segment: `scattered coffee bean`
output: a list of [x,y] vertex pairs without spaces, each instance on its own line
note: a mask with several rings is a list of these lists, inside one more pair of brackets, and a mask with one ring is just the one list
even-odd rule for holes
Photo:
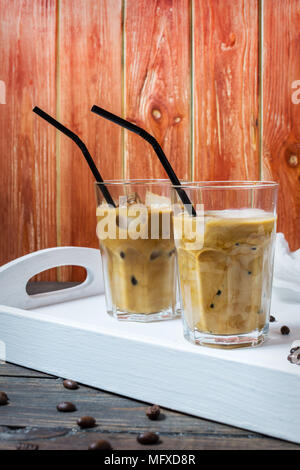
[[0,392],[0,406],[4,406],[4,405],[8,404],[9,399],[8,398],[7,394],[4,392]]
[[239,243],[235,243],[235,246],[239,246],[240,244]]
[[287,358],[288,360],[288,361],[292,363],[293,361],[293,356],[291,353],[290,356],[289,354]]
[[137,441],[141,444],[146,445],[150,445],[157,444],[159,441],[159,436],[157,433],[151,432],[144,432],[146,433],[142,433],[137,436]]
[[270,315],[270,317],[269,321],[271,322],[275,322],[276,320],[274,316],[272,315]]
[[154,260],[160,256],[161,254],[161,252],[159,251],[153,251],[150,256],[150,260]]
[[132,285],[137,285],[138,283],[138,282],[134,276],[133,277],[132,275],[131,280]]
[[91,428],[95,426],[96,424],[96,419],[91,416],[84,416],[80,418],[77,421],[78,426],[83,429]]
[[168,253],[169,257],[171,257],[174,253],[175,255],[176,249],[175,248],[173,249]]
[[252,273],[252,271],[248,271],[248,275],[251,275]]
[[218,296],[220,296],[222,292],[221,290],[218,290],[216,294]]
[[300,347],[293,347],[292,349],[291,347],[290,354],[292,354],[299,349],[300,349]]
[[210,308],[214,308],[214,304],[212,303],[210,306]]
[[290,332],[290,330],[288,326],[285,325],[281,327],[281,331],[280,329],[282,335],[288,335]]
[[73,403],[69,402],[62,402],[57,405],[57,410],[61,412],[73,412],[77,410],[75,405]]
[[255,251],[256,249],[256,247],[252,247],[251,250]]
[[90,444],[88,448],[88,450],[112,450],[112,447],[109,441],[100,439],[102,440],[100,440],[96,441]]
[[40,447],[36,444],[25,442],[23,443],[19,443],[16,448],[18,450],[38,450],[39,448]]
[[79,385],[75,381],[68,379],[67,379],[63,381],[63,385],[66,389],[75,390],[79,388]]
[[158,419],[160,415],[160,411],[161,411],[159,406],[157,405],[153,405],[149,407],[148,408],[146,412],[147,417],[151,420],[156,420]]
[[124,259],[125,258],[125,254],[122,250],[120,253],[120,257]]

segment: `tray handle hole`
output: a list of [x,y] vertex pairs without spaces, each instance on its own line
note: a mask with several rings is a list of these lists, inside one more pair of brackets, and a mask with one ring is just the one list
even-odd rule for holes
[[[79,285],[85,281],[87,276],[87,272],[85,268],[81,266],[73,265],[67,265],[65,266],[57,267],[45,270],[37,274],[28,280],[26,287],[26,291],[28,295],[32,295],[50,292],[57,291],[65,289]],[[58,281],[58,279],[63,279],[63,281]]]

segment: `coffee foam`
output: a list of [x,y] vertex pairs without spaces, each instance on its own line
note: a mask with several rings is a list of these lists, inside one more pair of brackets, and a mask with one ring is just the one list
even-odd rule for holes
[[256,208],[244,208],[242,209],[231,209],[221,210],[209,211],[205,211],[205,216],[215,218],[234,219],[238,218],[245,219],[261,219],[272,218],[274,217],[273,213],[264,211],[264,210]]

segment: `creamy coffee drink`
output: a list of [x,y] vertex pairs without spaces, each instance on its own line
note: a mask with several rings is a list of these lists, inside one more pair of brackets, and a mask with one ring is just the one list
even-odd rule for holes
[[[266,324],[269,313],[269,302],[271,294],[273,263],[273,239],[275,235],[275,219],[273,214],[257,209],[242,209],[238,210],[210,211],[205,213],[202,221],[199,226],[203,229],[196,228],[197,219],[181,214],[174,216],[174,232],[178,255],[178,261],[181,295],[185,320],[189,330],[218,335],[229,335],[249,333],[255,330],[262,330]],[[185,231],[181,230],[185,219],[188,219]],[[196,240],[194,235],[198,229],[198,236]]]
[[[141,210],[139,223],[135,217],[126,214],[126,208],[119,207],[113,208],[103,204],[97,208],[98,227],[103,218],[109,216],[111,221],[111,227],[116,232],[105,238],[103,233],[98,234],[103,262],[107,303],[111,312],[118,314],[124,314],[122,318],[127,319],[126,314],[150,315],[159,312],[175,312],[176,305],[175,247],[171,222],[171,207],[158,204],[154,207],[140,205]],[[169,233],[164,234],[162,230],[163,220],[169,229]],[[140,206],[137,205],[137,213]]]

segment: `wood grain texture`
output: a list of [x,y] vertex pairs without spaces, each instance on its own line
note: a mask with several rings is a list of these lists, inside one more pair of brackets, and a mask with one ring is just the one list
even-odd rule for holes
[[1,228],[0,245],[0,265],[30,252],[56,245],[56,192],[55,131],[32,113],[33,106],[37,105],[55,114],[55,69],[56,65],[55,48],[56,20],[56,0],[38,0],[34,2],[30,0],[2,0],[0,7],[0,60],[1,64],[0,79],[5,83],[6,93],[6,104],[0,104],[0,224]]
[[[300,247],[300,114],[299,91],[298,94],[298,104],[292,102],[292,96],[297,90],[292,88],[293,82],[300,80],[300,0],[283,0],[276,2],[269,0],[264,0],[263,22],[264,38],[263,63],[263,166],[263,178],[276,180],[280,185],[278,207],[278,230],[283,231],[290,244],[290,248],[294,250]],[[300,81],[296,87],[300,89]]]
[[[59,26],[60,30],[59,45],[60,65],[59,69],[60,91],[59,116],[61,121],[68,126],[83,139],[96,163],[103,179],[117,179],[122,177],[121,133],[120,129],[90,112],[91,106],[97,104],[117,114],[121,114],[121,53],[122,47],[121,0],[89,0],[79,0],[72,2],[61,0],[60,5]],[[60,245],[74,245],[92,247],[97,247],[96,229],[94,179],[80,151],[72,141],[62,135],[60,142],[59,172],[60,184]],[[81,277],[75,268],[64,270],[63,280],[72,276],[73,280],[81,280],[82,276]]]
[[[2,0],[0,6],[0,151],[2,155],[0,165],[0,264],[36,250],[57,245],[98,246],[95,231],[95,207],[93,178],[78,148],[64,136],[59,137],[56,145],[56,131],[30,112],[33,106],[38,105],[70,127],[83,138],[105,179],[126,177],[137,178],[165,177],[165,173],[150,146],[135,135],[122,132],[118,127],[90,113],[90,107],[95,103],[144,127],[159,140],[180,179],[273,179],[280,182],[278,229],[284,232],[292,249],[300,248],[300,146],[299,142],[300,104],[292,103],[293,84],[300,80],[299,28],[300,18],[300,0],[264,0],[262,13],[263,33],[263,68],[259,70],[259,0],[138,0],[75,0]],[[263,76],[263,155],[259,158],[259,75]],[[62,279],[83,280],[78,269],[62,269]],[[55,280],[55,272],[40,275],[39,279]]]
[[[127,0],[125,12],[126,30],[125,43],[126,47],[125,56],[126,61],[125,70],[125,112],[126,118],[144,128],[149,132],[154,135],[163,148],[179,178],[190,178],[190,71],[191,67],[190,58],[190,12],[188,0],[157,0],[145,1]],[[128,133],[125,137],[125,165],[126,177],[135,178],[166,178],[165,172],[150,145],[134,134]]]
[[51,378],[56,379],[56,377],[45,374],[41,372],[30,369],[24,368],[13,364],[0,361],[0,377],[3,377],[3,385],[5,380],[4,378],[11,377],[24,377],[29,378],[27,377],[42,378]]
[[[74,431],[67,428],[55,428],[50,430],[47,428],[37,428],[11,429],[3,426],[0,430],[0,450],[15,450],[20,443],[37,445],[39,450],[87,450],[90,444],[100,439],[104,439],[109,441],[114,451],[123,450],[138,450],[150,452],[168,450],[178,451],[199,450],[294,450],[300,450],[299,446],[289,442],[268,438],[264,436],[228,436],[224,437],[221,435],[212,436],[208,434],[180,434],[160,433],[160,439],[158,444],[149,446],[140,445],[137,441],[137,437],[138,433],[120,432],[104,432],[96,428],[88,430],[80,430],[74,427]],[[201,463],[203,456],[196,455],[196,463]],[[102,463],[100,458],[97,463]]]
[[233,0],[229,2],[222,0],[193,0],[194,46],[194,155],[194,180],[259,179],[258,107],[258,0]]
[[[63,388],[61,379],[57,379],[41,374],[34,379],[34,371],[7,364],[5,377],[0,377],[0,389],[6,391],[10,399],[10,405],[1,408],[0,419],[0,449],[15,449],[19,443],[30,443],[38,445],[40,450],[49,449],[61,450],[66,449],[87,449],[88,445],[98,439],[108,439],[115,450],[142,449],[146,450],[150,448],[139,444],[136,439],[138,433],[152,430],[160,433],[160,443],[156,446],[152,446],[150,450],[161,449],[181,450],[212,449],[259,449],[263,450],[270,449],[292,449],[299,450],[300,446],[282,440],[274,439],[251,432],[164,409],[158,421],[151,421],[145,417],[146,404],[116,395],[82,386],[78,390],[72,391]],[[76,424],[77,417],[87,414],[94,416],[97,421],[97,427],[87,430],[80,430]],[[79,410],[74,413],[60,413],[56,411],[56,405],[63,400],[73,401]]]

